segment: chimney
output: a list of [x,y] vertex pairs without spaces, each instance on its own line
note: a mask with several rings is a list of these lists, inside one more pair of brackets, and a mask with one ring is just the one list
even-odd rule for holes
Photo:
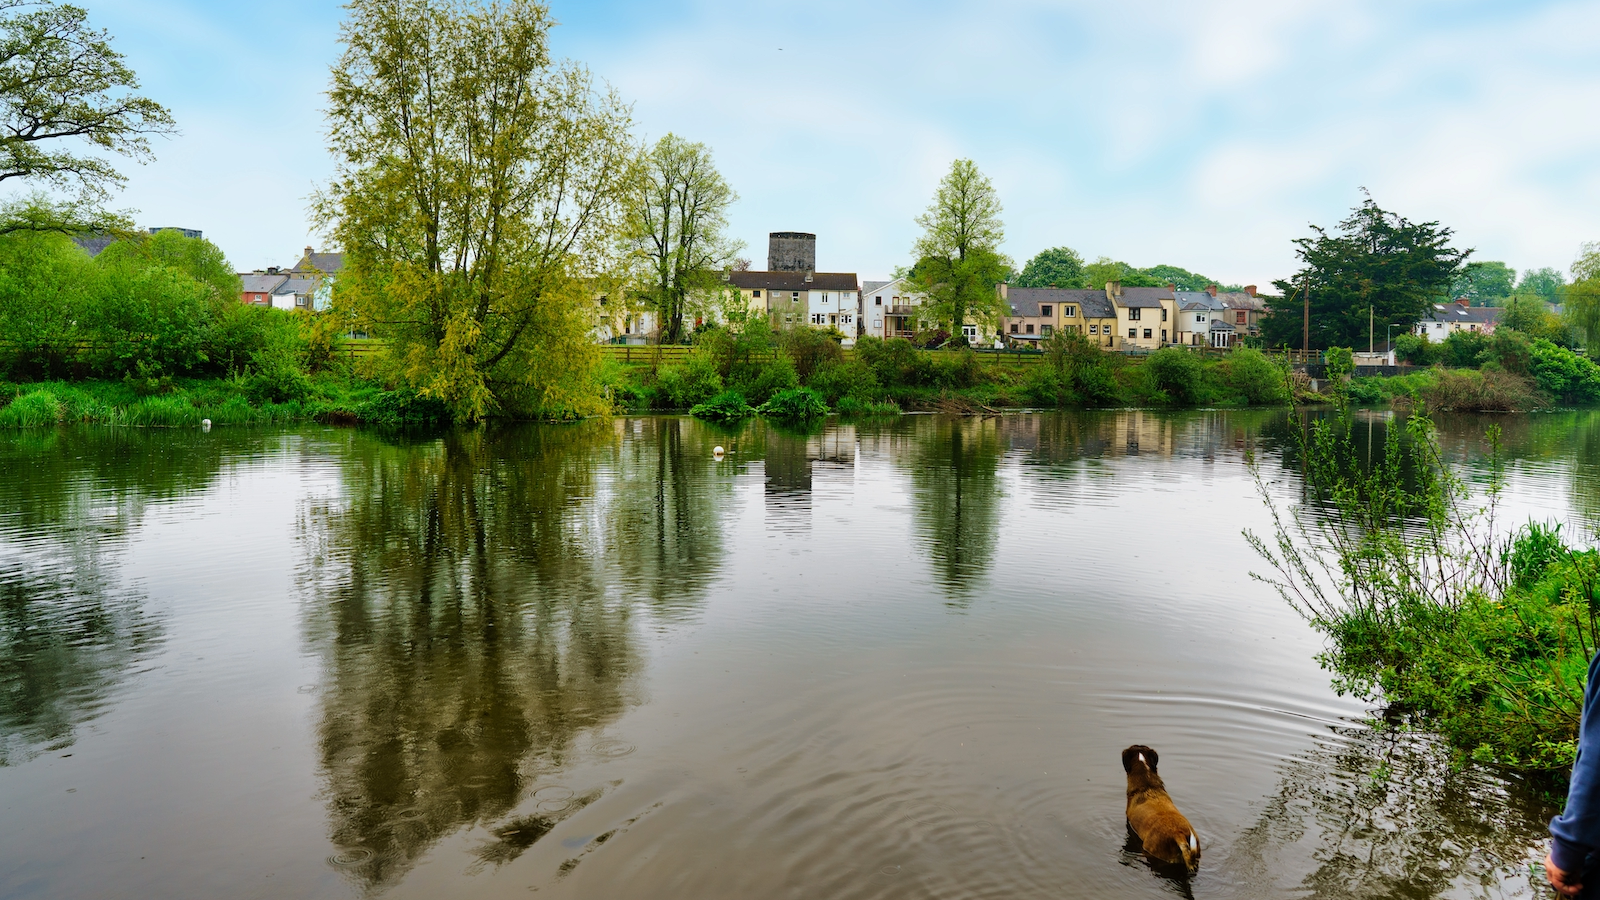
[[805,283],[812,283],[814,279],[813,278],[813,272],[809,271],[806,271],[804,279]]
[[1167,283],[1166,289],[1171,292],[1177,292],[1177,287],[1175,283]]
[[1455,302],[1459,305],[1463,307],[1470,307],[1470,297],[1459,297]]
[[1116,281],[1106,282],[1105,291],[1107,299],[1113,301],[1122,294],[1122,288],[1120,282]]
[[1257,295],[1257,285],[1246,285],[1243,291],[1248,295],[1254,299]]
[[279,274],[279,267],[275,266],[269,266],[266,271],[269,274]]
[[1206,285],[1205,292],[1215,299],[1219,289],[1218,285],[1214,284]]
[[310,246],[306,246],[304,252],[305,257],[310,257],[314,252],[314,248]]

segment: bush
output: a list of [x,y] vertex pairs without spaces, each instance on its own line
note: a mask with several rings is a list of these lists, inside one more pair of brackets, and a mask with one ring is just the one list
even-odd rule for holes
[[880,386],[888,388],[925,386],[933,381],[933,368],[931,360],[907,339],[902,338],[880,339],[868,336],[857,341],[855,354],[868,365]]
[[725,391],[690,409],[690,414],[695,417],[714,421],[737,421],[755,414],[755,410],[747,402],[743,394],[733,390]]
[[795,422],[813,419],[826,415],[829,410],[819,395],[811,389],[803,387],[778,393],[756,410],[764,416],[781,421]]
[[1418,335],[1407,333],[1396,337],[1394,342],[1396,356],[1399,361],[1416,366],[1431,366],[1441,361],[1442,353],[1440,345],[1430,342],[1426,335]]
[[245,392],[250,401],[257,404],[274,403],[285,403],[293,401],[302,401],[309,397],[312,391],[311,381],[305,374],[294,368],[283,367],[267,371],[263,371],[248,378],[245,383]]
[[1481,332],[1465,331],[1458,331],[1449,335],[1441,345],[1441,362],[1446,365],[1467,368],[1476,368],[1489,359],[1491,341],[1489,337]]
[[812,375],[827,364],[839,362],[843,356],[841,345],[843,335],[835,329],[824,330],[802,325],[782,332],[779,338],[779,344],[792,363],[801,383],[809,385]]
[[842,417],[855,418],[877,416],[899,416],[902,411],[898,405],[889,401],[880,401],[864,400],[850,396],[846,396],[837,403],[837,411]]
[[63,405],[53,393],[47,390],[40,389],[18,396],[8,405],[0,409],[0,427],[33,427],[57,424],[62,420],[64,409]]
[[452,422],[452,415],[448,404],[437,398],[424,397],[409,389],[384,391],[357,406],[355,413],[358,420],[364,423],[385,427],[430,428],[446,426]]
[[1440,369],[1436,370],[1434,384],[1421,393],[1429,409],[1451,411],[1522,411],[1540,408],[1548,405],[1548,401],[1528,378],[1507,372],[1492,369],[1481,371]]
[[1176,347],[1165,347],[1151,354],[1144,362],[1145,375],[1151,390],[1159,396],[1164,395],[1167,401],[1176,405],[1192,405],[1200,401],[1204,395],[1204,371],[1202,362],[1196,355]]
[[808,385],[820,394],[828,404],[837,405],[843,398],[850,397],[865,401],[875,399],[879,392],[879,385],[872,369],[860,357],[825,364],[813,374]]
[[1251,405],[1270,405],[1288,402],[1288,391],[1285,371],[1258,350],[1243,348],[1231,351],[1223,365],[1227,385],[1242,395]]
[[681,365],[664,367],[658,374],[654,404],[657,408],[672,409],[688,409],[710,399],[723,389],[723,381],[710,354],[691,353]]
[[943,353],[936,357],[933,364],[932,380],[935,386],[947,389],[965,389],[985,382],[983,367],[977,353],[970,348],[963,346],[961,350]]
[[1600,366],[1589,359],[1545,340],[1529,341],[1528,368],[1540,389],[1564,403],[1592,403],[1600,401]]
[[752,381],[741,385],[743,392],[752,404],[758,406],[764,403],[776,394],[799,387],[800,381],[794,366],[787,356],[781,354],[761,368]]

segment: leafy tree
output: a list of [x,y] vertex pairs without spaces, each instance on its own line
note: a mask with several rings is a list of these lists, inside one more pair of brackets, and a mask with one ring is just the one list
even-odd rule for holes
[[644,265],[645,292],[660,318],[663,343],[681,343],[685,337],[685,314],[693,298],[716,288],[720,268],[731,265],[742,245],[725,237],[727,208],[738,197],[713,166],[709,147],[669,134],[659,140],[641,162],[628,202],[627,238],[632,254]]
[[1045,288],[1049,287],[1074,288],[1082,285],[1085,277],[1084,260],[1075,250],[1064,246],[1043,250],[1027,262],[1022,272],[1013,282],[1015,286],[1027,288]]
[[1545,303],[1534,295],[1519,295],[1509,298],[1497,323],[1499,327],[1512,329],[1532,338],[1541,338],[1558,343],[1569,343],[1566,325],[1559,316],[1549,311]]
[[341,32],[346,48],[333,70],[329,101],[329,145],[337,160],[334,180],[318,200],[319,219],[348,253],[334,303],[389,337],[394,375],[424,395],[449,403],[458,417],[474,421],[495,410],[512,415],[554,416],[584,414],[604,407],[593,376],[598,355],[589,336],[592,312],[619,235],[627,180],[637,155],[628,137],[629,112],[613,93],[597,90],[589,73],[577,64],[552,62],[547,41],[552,22],[547,7],[531,0],[352,0]]
[[1516,279],[1516,271],[1502,262],[1496,261],[1469,262],[1451,285],[1450,294],[1453,299],[1468,298],[1473,306],[1496,306],[1512,294]]
[[[1211,285],[1221,285],[1217,280],[1175,266],[1163,264],[1142,270],[1142,274],[1157,281],[1159,285],[1173,284],[1179,291],[1202,291]],[[1223,286],[1230,290],[1238,289],[1233,286]]]
[[1161,281],[1126,263],[1103,256],[1085,267],[1085,278],[1084,287],[1088,289],[1103,289],[1108,282],[1118,282],[1127,287],[1153,287],[1164,286],[1167,282]]
[[1443,301],[1471,251],[1450,247],[1452,230],[1435,222],[1414,223],[1397,214],[1383,210],[1368,196],[1339,226],[1337,234],[1313,225],[1314,236],[1294,240],[1303,266],[1294,276],[1274,282],[1281,295],[1268,301],[1271,314],[1263,321],[1263,334],[1270,346],[1302,346],[1302,305],[1307,281],[1310,286],[1312,347],[1361,345],[1368,334],[1369,308],[1375,310],[1376,321],[1395,324],[1408,330],[1421,318],[1430,304]]
[[956,344],[964,344],[961,327],[969,318],[990,325],[1006,312],[994,288],[1007,276],[1012,262],[997,249],[1004,238],[1000,201],[990,180],[982,174],[971,160],[955,160],[949,173],[944,177],[928,210],[915,220],[924,229],[914,246],[915,263],[913,278],[928,298],[923,305],[926,314],[941,324],[948,323]]
[[1571,270],[1573,281],[1564,294],[1564,310],[1567,320],[1582,334],[1587,345],[1593,347],[1600,336],[1600,243],[1584,243],[1579,257],[1573,264]]
[[0,182],[12,179],[30,180],[57,188],[76,187],[86,201],[102,199],[125,179],[101,156],[83,152],[84,148],[116,154],[142,161],[151,157],[147,137],[176,131],[169,111],[149,98],[137,95],[138,80],[121,55],[111,48],[106,32],[89,28],[85,10],[47,0],[0,0]]
[[1549,267],[1525,271],[1515,290],[1515,294],[1534,296],[1548,303],[1559,303],[1566,283],[1565,277],[1559,270]]

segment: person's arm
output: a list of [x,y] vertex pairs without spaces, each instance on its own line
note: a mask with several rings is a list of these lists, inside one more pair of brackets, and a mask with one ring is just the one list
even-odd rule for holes
[[1570,883],[1583,873],[1587,857],[1600,849],[1600,713],[1597,709],[1597,687],[1600,652],[1590,662],[1579,736],[1578,751],[1572,773],[1567,803],[1562,813],[1550,822],[1552,840],[1549,864],[1569,877],[1565,880]]

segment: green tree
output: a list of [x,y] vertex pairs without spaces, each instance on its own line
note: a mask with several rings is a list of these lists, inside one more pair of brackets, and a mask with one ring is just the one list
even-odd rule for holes
[[[1175,266],[1163,264],[1141,270],[1142,274],[1156,281],[1162,286],[1172,283],[1179,291],[1202,291],[1212,285],[1221,285],[1217,280]],[[1232,286],[1226,286],[1228,290],[1237,289]]]
[[1263,321],[1263,335],[1270,346],[1302,346],[1302,306],[1308,281],[1310,288],[1310,335],[1312,348],[1365,345],[1371,308],[1377,320],[1410,329],[1432,303],[1444,301],[1471,251],[1450,247],[1452,230],[1435,222],[1414,223],[1394,213],[1383,210],[1368,196],[1339,226],[1337,234],[1313,225],[1314,236],[1294,240],[1303,267],[1292,277],[1274,282],[1281,295],[1268,301],[1271,314]]
[[334,69],[329,98],[329,145],[337,160],[335,178],[318,199],[319,219],[348,254],[334,301],[360,323],[389,337],[394,376],[425,395],[449,403],[458,417],[472,421],[492,412],[521,416],[565,416],[604,408],[594,377],[597,354],[589,335],[598,281],[615,267],[609,253],[617,246],[628,175],[637,157],[628,135],[629,112],[613,93],[598,90],[587,70],[576,64],[552,62],[547,41],[552,22],[547,7],[531,0],[352,0],[341,32],[346,47]]
[[727,209],[738,197],[714,167],[709,147],[669,134],[659,140],[641,162],[628,203],[627,236],[630,251],[642,266],[645,293],[659,316],[662,343],[684,342],[686,313],[696,298],[716,290],[720,269],[730,265],[743,245],[726,237]]
[[1450,294],[1453,299],[1468,298],[1473,306],[1497,306],[1512,294],[1517,275],[1516,271],[1501,261],[1478,261],[1468,263],[1451,285]]
[[1081,286],[1084,280],[1084,259],[1074,250],[1064,246],[1043,250],[1028,261],[1022,272],[1013,282],[1015,286],[1027,288],[1045,288],[1049,287],[1074,288]]
[[997,249],[1004,238],[1000,201],[990,180],[982,174],[971,160],[955,160],[949,173],[944,177],[928,210],[915,220],[924,230],[914,245],[915,265],[913,277],[927,297],[924,307],[925,313],[940,324],[948,323],[953,343],[965,344],[961,326],[970,319],[982,324],[991,324],[1006,312],[994,288],[1007,276],[1012,262]]
[[1085,267],[1085,278],[1084,287],[1088,289],[1103,289],[1108,282],[1119,282],[1126,287],[1153,287],[1164,286],[1167,282],[1161,281],[1126,263],[1103,256]]
[[176,131],[170,112],[154,101],[137,94],[138,80],[121,55],[111,48],[106,32],[89,28],[85,10],[44,0],[0,0],[0,182],[17,178],[57,188],[77,188],[84,200],[101,200],[125,179],[98,151],[143,161],[151,157],[147,137]]
[[1564,312],[1568,321],[1582,336],[1587,346],[1593,347],[1600,334],[1600,243],[1584,243],[1578,259],[1571,266],[1573,282],[1566,290],[1564,296]]
[[1498,326],[1518,331],[1532,338],[1541,338],[1555,342],[1566,342],[1566,327],[1559,316],[1549,311],[1545,303],[1536,297],[1528,295],[1518,295],[1508,299],[1498,321]]
[[1533,296],[1549,303],[1560,303],[1566,282],[1564,275],[1559,270],[1549,267],[1525,271],[1515,290],[1515,294]]

